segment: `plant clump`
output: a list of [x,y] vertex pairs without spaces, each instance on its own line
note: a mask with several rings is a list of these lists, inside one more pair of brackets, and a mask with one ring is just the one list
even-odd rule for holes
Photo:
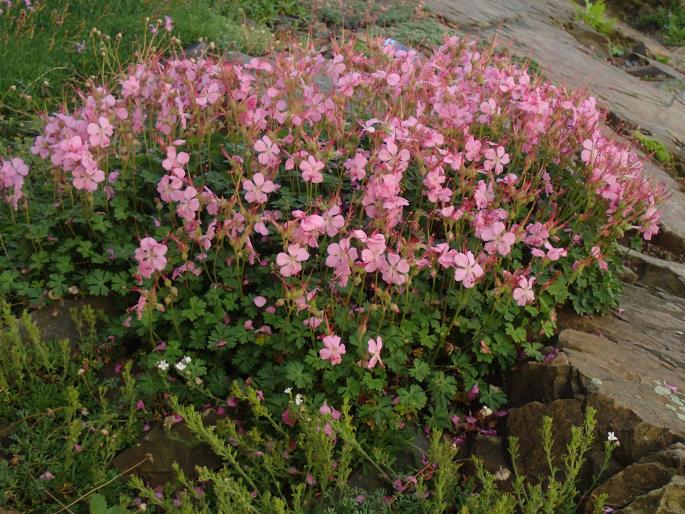
[[658,189],[642,176],[642,162],[633,150],[606,139],[600,131],[601,114],[594,98],[549,84],[494,51],[451,36],[428,57],[378,44],[362,54],[353,41],[334,45],[328,57],[304,47],[239,64],[212,58],[152,57],[129,68],[112,82],[87,86],[78,109],[49,116],[31,151],[42,160],[26,155],[2,159],[0,186],[7,203],[3,208],[3,244],[14,256],[0,259],[0,289],[17,301],[40,302],[82,290],[128,303],[131,311],[110,328],[114,335],[150,341],[140,385],[149,394],[171,391],[182,399],[196,394],[225,399],[232,379],[241,377],[257,387],[271,409],[287,409],[284,387],[310,392],[315,403],[342,397],[352,398],[356,415],[371,428],[402,426],[406,419],[426,420],[434,429],[464,427],[452,417],[455,402],[475,399],[497,409],[505,400],[492,375],[522,357],[541,358],[542,340],[554,333],[557,309],[568,301],[591,310],[606,308],[614,298],[608,293],[584,300],[601,283],[614,283],[614,247],[626,231],[637,231],[647,240],[658,232]]

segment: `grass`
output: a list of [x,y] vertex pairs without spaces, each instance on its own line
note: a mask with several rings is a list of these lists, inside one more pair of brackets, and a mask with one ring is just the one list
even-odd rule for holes
[[[64,100],[66,91],[83,83],[88,77],[102,72],[103,55],[114,49],[122,63],[132,59],[136,53],[152,43],[151,27],[157,27],[158,34],[154,40],[157,45],[170,43],[172,37],[179,39],[181,44],[193,43],[202,38],[216,42],[222,49],[242,51],[254,55],[262,54],[274,43],[269,25],[274,23],[279,15],[307,17],[301,2],[294,0],[261,0],[254,2],[246,0],[170,0],[163,2],[148,0],[58,0],[42,1],[34,0],[32,10],[25,9],[22,2],[4,10],[0,17],[0,103],[14,109],[52,109]],[[173,19],[174,30],[168,34],[164,29],[165,15]]]

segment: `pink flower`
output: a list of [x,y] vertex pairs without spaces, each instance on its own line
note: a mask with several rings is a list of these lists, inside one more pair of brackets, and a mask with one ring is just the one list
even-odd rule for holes
[[281,252],[277,255],[276,262],[280,267],[280,271],[283,276],[287,277],[299,274],[302,269],[302,265],[300,263],[305,261],[309,258],[309,254],[306,249],[303,248],[296,244],[292,244],[288,246],[287,253]]
[[158,242],[153,238],[147,237],[141,240],[139,248],[135,252],[135,258],[138,262],[138,272],[145,278],[150,278],[155,271],[161,271],[166,267],[167,261],[165,255],[167,251],[167,246]]
[[98,118],[98,123],[92,123],[88,124],[87,129],[89,136],[89,141],[92,146],[100,147],[104,148],[109,146],[111,137],[113,133],[113,128],[109,121],[106,117],[102,116]]
[[364,268],[366,272],[371,273],[375,271],[382,270],[387,263],[383,254],[385,250],[386,246],[385,238],[383,234],[375,234],[375,235],[366,239],[365,241],[367,248],[361,251],[361,259],[365,265]]
[[318,160],[310,154],[308,158],[300,163],[300,169],[302,172],[302,179],[306,182],[319,183],[323,183],[323,175],[321,171],[324,167],[324,163]]
[[544,246],[547,250],[547,254],[542,250],[536,248],[531,251],[532,255],[542,258],[546,257],[548,259],[552,261],[556,261],[563,257],[567,256],[567,250],[563,248],[556,248],[551,245],[549,241],[545,241]]
[[492,254],[496,252],[503,256],[508,255],[516,241],[515,235],[511,232],[507,232],[504,223],[498,221],[487,227],[483,228],[480,236],[482,240],[486,242],[485,248],[488,253]]
[[268,199],[267,194],[272,192],[279,188],[271,181],[266,179],[262,173],[255,173],[251,180],[247,179],[243,180],[243,189],[246,191],[245,198],[248,202],[253,203],[262,204],[266,203]]
[[179,177],[183,177],[185,173],[183,169],[185,165],[187,165],[190,159],[189,153],[183,152],[177,152],[176,147],[174,146],[167,146],[167,158],[162,163],[163,168],[168,171],[170,171]]
[[367,349],[371,357],[367,365],[367,369],[373,369],[379,363],[383,368],[384,365],[381,359],[380,354],[383,347],[383,343],[381,337],[379,336],[375,339],[369,339]]
[[173,21],[172,17],[171,17],[167,15],[164,18],[165,22],[164,26],[166,31],[168,32],[172,32],[174,28]]
[[105,172],[99,169],[97,164],[92,158],[87,155],[83,155],[81,158],[81,163],[74,168],[72,172],[74,187],[79,190],[83,190],[89,192],[93,192],[97,190],[97,185],[105,180]]
[[267,301],[265,297],[261,296],[256,296],[253,300],[253,301],[256,306],[260,308],[264,306],[265,305]]
[[505,165],[511,161],[503,146],[498,146],[496,149],[490,148],[485,151],[485,155],[484,170],[489,171],[495,168],[495,172],[498,176],[503,170]]
[[473,254],[470,250],[465,253],[458,253],[454,256],[453,260],[455,268],[454,277],[456,282],[461,282],[465,288],[472,288],[475,284],[476,280],[484,274],[482,267],[477,263]]
[[352,182],[356,182],[362,180],[366,176],[366,172],[365,168],[368,162],[368,161],[364,154],[359,150],[352,159],[345,160],[344,166],[348,172]]
[[346,353],[345,345],[341,344],[341,340],[340,336],[330,335],[324,337],[323,340],[324,347],[319,351],[321,359],[330,361],[332,365],[339,365],[342,361],[342,355]]
[[401,285],[406,282],[407,278],[406,274],[409,272],[410,267],[407,261],[394,253],[389,253],[387,256],[387,263],[382,270],[382,277],[385,282],[389,284]]
[[543,245],[544,241],[549,237],[549,233],[545,226],[539,222],[535,222],[535,223],[527,225],[526,230],[526,236],[524,240],[526,243],[532,246],[539,246]]
[[181,190],[183,186],[183,181],[175,175],[164,175],[158,185],[157,190],[160,195],[160,197],[163,201],[167,202],[180,200],[182,194]]
[[176,211],[180,217],[187,221],[191,221],[195,219],[195,214],[199,208],[199,202],[195,188],[189,186],[178,196],[180,196]]
[[332,419],[338,421],[341,417],[341,412],[332,407],[328,406],[326,401],[324,401],[319,410],[319,413],[323,416],[329,415]]
[[325,262],[327,266],[335,269],[335,275],[342,287],[347,286],[348,278],[351,273],[351,265],[358,257],[358,250],[351,246],[351,242],[350,238],[346,238],[337,243],[333,243],[328,246],[327,251],[328,255]]
[[340,214],[342,209],[337,205],[335,205],[323,213],[323,219],[325,224],[325,228],[326,234],[330,237],[335,236],[345,224],[345,218]]
[[258,161],[262,164],[268,167],[275,167],[279,162],[279,158],[277,157],[280,152],[279,148],[276,144],[272,142],[268,136],[264,136],[263,138],[255,142],[253,149],[259,153],[258,157]]
[[513,291],[513,296],[516,302],[520,306],[524,306],[534,302],[535,298],[534,292],[532,288],[534,283],[536,279],[533,277],[530,278],[522,277],[518,281],[518,286]]

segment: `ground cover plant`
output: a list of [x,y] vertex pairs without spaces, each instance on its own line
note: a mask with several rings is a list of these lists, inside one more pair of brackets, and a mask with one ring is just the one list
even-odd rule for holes
[[[205,500],[185,476],[186,495],[162,495],[137,481],[141,502],[171,510],[213,509],[224,498],[221,512],[252,511],[249,498],[280,513],[306,499],[348,500],[350,512],[372,512],[387,504],[381,492],[364,506],[344,488],[352,453],[392,481],[400,478],[395,512],[424,512],[426,497],[435,513],[454,508],[457,499],[443,496],[446,484],[423,487],[423,474],[393,467],[394,456],[419,431],[450,434],[435,438],[432,461],[452,471],[454,452],[470,433],[491,433],[504,412],[500,372],[521,358],[542,358],[540,348],[554,333],[557,310],[567,304],[583,314],[609,308],[617,298],[615,242],[629,232],[649,240],[659,230],[656,202],[662,191],[642,177],[640,160],[632,149],[606,140],[598,130],[602,117],[593,98],[550,85],[493,48],[450,37],[429,56],[400,50],[393,42],[336,40],[326,54],[298,45],[260,59],[184,58],[179,54],[145,51],[130,67],[116,61],[55,113],[28,128],[41,134],[32,142],[19,138],[0,142],[0,291],[15,311],[65,298],[105,295],[116,313],[99,336],[122,351],[133,348],[135,386],[125,396],[128,438],[139,428],[134,413],[154,406],[156,416],[181,419],[230,464],[222,472],[204,471],[203,480],[215,489]],[[293,473],[286,459],[237,471],[234,450],[253,458],[297,437]],[[466,512],[521,509],[520,498],[495,496],[463,505]],[[90,483],[68,493],[88,493],[96,510],[119,504],[119,488],[92,491]],[[283,2],[284,10],[248,14],[269,25],[280,16],[298,16],[296,3]],[[109,454],[100,448],[93,474],[104,481]],[[197,415],[197,409],[222,414],[216,428],[207,427]],[[578,491],[560,483],[566,508],[577,500]],[[311,447],[331,450],[318,460]],[[246,15],[262,3],[240,5]],[[481,473],[486,492],[493,478]]]
[[31,172],[21,157],[4,158],[2,169],[6,201],[2,286],[6,295],[34,302],[67,294],[71,287],[136,303],[113,335],[135,334],[148,340],[148,393],[170,389],[187,396],[189,383],[218,398],[226,394],[229,377],[251,377],[277,409],[286,405],[271,394],[290,386],[317,389],[322,397],[352,397],[362,418],[378,428],[426,413],[431,427],[449,428],[451,401],[470,392],[495,409],[504,399],[488,382],[493,371],[509,365],[521,355],[539,358],[540,338],[553,335],[556,307],[570,299],[581,312],[606,306],[613,298],[587,294],[586,284],[614,280],[611,268],[614,241],[630,228],[649,238],[658,230],[654,188],[641,175],[641,162],[632,151],[605,140],[598,130],[600,115],[593,99],[542,82],[497,54],[452,37],[428,59],[387,47],[372,48],[368,55],[355,51],[352,43],[337,46],[331,59],[301,48],[244,64],[153,58],[130,69],[111,85],[93,85],[77,111],[50,116],[31,150],[40,158]]

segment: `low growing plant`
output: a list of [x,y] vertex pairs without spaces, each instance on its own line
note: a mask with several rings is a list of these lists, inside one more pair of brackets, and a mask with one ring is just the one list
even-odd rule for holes
[[110,327],[112,336],[136,338],[147,343],[140,386],[148,395],[172,392],[182,398],[226,398],[232,378],[249,378],[262,391],[273,413],[286,409],[283,388],[317,392],[321,399],[350,399],[358,417],[373,431],[417,420],[437,429],[451,429],[455,403],[478,399],[496,410],[505,398],[493,382],[494,373],[521,358],[540,358],[541,341],[554,333],[557,308],[568,302],[598,311],[612,303],[617,287],[592,301],[585,301],[591,285],[615,284],[613,263],[616,240],[631,229],[650,239],[658,230],[658,191],[642,175],[642,163],[633,150],[607,140],[600,132],[601,114],[594,99],[553,86],[492,50],[452,37],[428,57],[374,44],[366,55],[356,50],[354,41],[334,45],[329,58],[304,47],[245,63],[152,56],[108,83],[88,85],[78,110],[50,115],[31,152],[1,161],[3,195],[0,267],[0,291],[17,302],[36,303],[80,293],[106,296],[131,310]]
[[56,512],[60,506],[67,512],[83,512],[91,492],[97,491],[114,503],[120,494],[124,494],[126,481],[108,464],[119,450],[134,441],[141,428],[138,413],[141,406],[137,398],[135,380],[131,372],[131,361],[113,378],[105,379],[101,376],[106,356],[117,353],[111,342],[101,342],[95,330],[95,313],[89,308],[73,313],[82,329],[83,337],[77,350],[68,340],[52,341],[44,339],[26,312],[18,318],[11,314],[8,304],[0,299],[0,392],[0,507],[13,511],[28,512]]

